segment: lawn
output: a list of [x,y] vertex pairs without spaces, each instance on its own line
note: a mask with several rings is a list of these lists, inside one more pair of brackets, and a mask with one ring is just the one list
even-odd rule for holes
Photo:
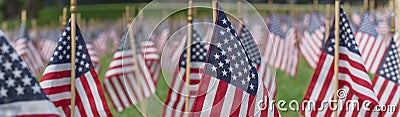
[[[299,66],[299,70],[297,77],[291,77],[286,73],[281,71],[277,71],[276,75],[277,89],[277,95],[276,100],[286,100],[288,103],[291,100],[296,100],[300,102],[302,100],[311,78],[313,74],[313,71],[308,65],[303,58],[300,58]],[[148,116],[160,116],[161,114],[162,104],[165,100],[166,96],[168,92],[168,84],[161,77],[156,88],[156,96],[151,97],[151,98],[146,100],[146,112]],[[133,106],[119,113],[115,111],[107,95],[106,96],[108,103],[113,115],[117,117],[134,116],[139,116],[141,115],[135,106]],[[101,72],[99,74],[100,81],[103,82],[103,79],[108,66],[112,59],[112,53],[108,53],[107,55],[101,58],[101,62],[102,68]],[[301,116],[299,112],[287,111],[289,112],[280,112],[283,117],[292,117]],[[139,104],[137,107],[140,108]],[[284,106],[287,108],[289,106]]]

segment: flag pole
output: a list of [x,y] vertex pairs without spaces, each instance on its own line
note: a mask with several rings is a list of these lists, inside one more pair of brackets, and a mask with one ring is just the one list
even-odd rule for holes
[[[63,30],[67,23],[67,7],[64,7],[63,10],[62,18],[62,22],[60,23],[62,23],[62,27],[61,27]],[[72,15],[72,14],[71,13],[71,15]]]
[[70,0],[70,4],[71,22],[71,42],[71,78],[71,111],[70,116],[73,117],[74,117],[75,113],[75,103],[76,97],[75,83],[76,73],[75,65],[76,54],[75,56],[76,48],[76,40],[75,42],[76,36],[76,10],[77,12],[76,0]]
[[268,3],[270,11],[270,15],[272,15],[274,9],[273,6],[273,0],[268,0]]
[[27,15],[26,10],[22,10],[21,13],[21,23],[25,24],[26,26]]
[[370,13],[371,15],[374,11],[375,5],[375,0],[370,0],[369,3],[369,7]]
[[392,11],[391,16],[392,16],[391,23],[391,32],[393,36],[395,33],[395,13],[394,0],[390,0],[389,2],[389,6]]
[[7,21],[3,21],[5,22],[2,22],[2,30],[4,31],[8,30],[8,25]]
[[[339,31],[340,9],[340,0],[335,0],[335,44],[334,61],[334,100],[338,101],[338,95],[337,97],[336,93],[338,90],[338,81],[339,65],[338,67],[339,61]],[[335,116],[333,117],[337,117],[337,110],[332,110],[334,111],[333,115]],[[334,107],[337,107],[337,102],[335,102],[333,103]]]
[[330,8],[331,10],[330,6],[331,8],[330,4],[326,4],[326,8],[325,6],[326,10],[325,12],[326,16],[325,29],[325,42],[328,40],[329,36],[330,21]]
[[242,14],[242,4],[240,0],[238,1],[237,2],[237,9],[239,22],[242,24],[244,22],[241,21],[243,17]]
[[317,0],[313,0],[313,7],[314,11],[318,12],[319,11],[318,7],[319,1]]
[[191,47],[190,47],[192,39],[192,23],[193,19],[192,8],[192,0],[188,0],[188,15],[187,19],[188,23],[187,41],[186,48],[187,46],[186,53],[186,72],[185,76],[186,88],[185,86],[187,97],[186,95],[185,102],[185,111],[183,111],[188,113],[185,113],[185,117],[188,117],[189,115],[190,110],[189,109],[189,105],[190,89],[189,91],[190,85],[190,78],[191,54]]
[[217,10],[216,12],[217,8],[217,5],[216,7],[217,1],[218,0],[212,0],[212,8],[213,12],[212,10],[213,16],[213,24],[216,24],[215,20],[216,21]]
[[367,11],[368,9],[369,4],[368,1],[370,0],[364,0],[363,3],[363,10]]
[[[134,74],[136,78],[137,85],[140,85],[140,81],[139,79],[140,77],[138,73],[140,72],[139,69],[139,63],[137,59],[136,47],[135,36],[134,38],[135,29],[135,25],[132,19],[132,22],[130,16],[130,11],[128,6],[126,6],[125,9],[125,15],[127,23],[127,24],[131,23],[131,26],[129,30],[129,36],[131,48],[134,65],[135,72],[138,72]],[[146,110],[143,102],[144,102],[145,97],[142,92],[142,87],[140,86],[138,86],[138,99],[140,104],[140,108],[143,114],[144,117],[146,113]]]

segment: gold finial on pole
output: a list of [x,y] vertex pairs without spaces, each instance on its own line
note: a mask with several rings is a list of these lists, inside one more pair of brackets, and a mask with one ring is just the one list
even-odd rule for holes
[[190,85],[190,81],[191,59],[191,47],[190,47],[192,39],[192,24],[193,20],[192,7],[192,0],[189,0],[188,3],[188,15],[187,19],[188,23],[187,41],[186,48],[187,46],[186,53],[186,72],[185,83],[186,81],[185,87],[185,91],[187,96],[185,98],[185,117],[188,117],[189,115],[189,105]]
[[74,117],[75,115],[75,107],[76,101],[75,103],[76,98],[75,81],[76,75],[75,71],[76,72],[75,66],[76,66],[75,62],[76,56],[75,51],[76,53],[76,43],[75,38],[76,40],[76,13],[77,11],[76,0],[70,0],[70,4],[71,22],[71,29],[70,27],[71,33],[71,68],[70,66],[71,70],[71,109],[70,113],[71,117]]
[[[338,100],[338,95],[337,97],[336,93],[338,90],[338,80],[339,66],[338,68],[339,60],[339,29],[340,5],[340,0],[335,0],[335,33],[335,45],[334,50],[335,48],[334,57],[334,90],[334,100]],[[333,116],[336,117],[337,117],[337,111],[335,110],[333,112]],[[333,103],[334,107],[334,108],[337,107],[337,103]]]
[[27,16],[26,10],[22,10],[21,13],[21,23],[26,24]]
[[7,29],[8,31],[8,25],[7,21],[3,21],[5,22],[2,22],[2,30],[6,31]]

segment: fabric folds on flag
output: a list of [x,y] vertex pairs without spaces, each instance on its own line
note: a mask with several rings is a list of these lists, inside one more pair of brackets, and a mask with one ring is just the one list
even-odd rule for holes
[[89,54],[90,57],[94,68],[96,72],[96,73],[100,73],[101,68],[100,59],[98,55],[98,53],[96,49],[95,49],[91,43],[86,43],[86,46],[88,50]]
[[399,68],[400,70],[399,59],[398,46],[396,46],[396,44],[392,38],[392,40],[386,50],[385,54],[373,80],[374,90],[378,97],[380,106],[381,105],[385,105],[388,109],[390,106],[395,106],[395,110],[391,111],[388,111],[380,113],[383,116],[400,116],[399,110],[400,98],[400,87],[399,89],[400,82],[399,77],[400,79]]
[[[314,103],[303,103],[301,113],[307,117],[324,116],[333,116],[333,109],[327,107],[331,104],[323,104],[327,101],[333,100],[333,95],[339,95],[337,115],[340,116],[369,116],[373,113],[364,109],[357,110],[357,108],[346,109],[349,105],[348,101],[352,101],[359,102],[359,104],[366,102],[370,102],[373,106],[378,104],[378,100],[376,95],[373,90],[371,82],[366,70],[351,29],[347,17],[342,8],[340,8],[340,13],[339,22],[340,26],[339,43],[339,62],[338,85],[339,91],[334,93],[334,53],[335,49],[334,47],[335,43],[334,26],[332,26],[328,40],[327,40],[319,59],[316,70],[312,78],[304,98],[303,101],[310,102],[316,102]],[[344,96],[339,94],[344,93]]]
[[355,37],[356,41],[359,46],[361,54],[367,70],[368,72],[375,73],[379,66],[380,62],[384,55],[385,50],[387,45],[382,37],[378,33],[374,24],[371,20],[370,14],[366,12],[363,17],[362,20],[360,27],[355,35]]
[[19,39],[16,41],[15,46],[16,51],[21,58],[26,62],[29,68],[34,75],[41,74],[41,73],[44,68],[44,64],[45,64],[41,54],[40,53],[36,47],[31,39],[30,40],[26,32],[25,25],[26,24],[21,24],[20,34],[19,35]]
[[75,116],[112,116],[110,111],[96,72],[95,71],[89,54],[85,43],[80,31],[79,27],[76,23],[77,27],[76,40],[76,69],[75,67],[76,73],[75,85],[76,95],[76,103],[75,107],[70,107],[71,87],[70,81],[71,69],[71,54],[71,42],[70,44],[71,36],[71,21],[70,19],[58,42],[58,46],[49,62],[41,79],[40,84],[46,94],[49,98],[55,105],[59,111],[62,116],[70,116],[71,109],[75,109]]
[[12,47],[2,32],[0,32],[0,60],[2,63],[0,66],[0,116],[27,117],[31,116],[50,117],[57,117],[60,115],[54,105],[48,98],[43,91],[34,77],[29,71],[27,66],[17,54]]
[[231,25],[231,23],[217,2],[218,9],[217,14],[216,24],[213,35],[212,44],[210,44],[208,56],[206,59],[206,63],[204,73],[201,78],[198,91],[192,109],[191,116],[279,116],[279,113],[274,105],[270,105],[268,104],[264,105],[266,109],[260,108],[260,105],[256,102],[262,102],[262,99],[268,103],[272,100],[258,75],[257,71],[242,43],[241,43],[237,34]]

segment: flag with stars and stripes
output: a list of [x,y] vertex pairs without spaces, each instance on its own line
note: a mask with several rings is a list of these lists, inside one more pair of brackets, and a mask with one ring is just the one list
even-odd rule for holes
[[289,55],[287,51],[289,45],[288,44],[289,41],[286,40],[285,33],[281,30],[279,19],[277,15],[272,15],[269,22],[268,27],[270,31],[270,39],[273,41],[266,41],[271,43],[265,44],[268,46],[273,46],[269,48],[276,48],[274,49],[269,49],[270,51],[265,53],[269,54],[269,57],[271,58],[268,58],[269,62],[270,65],[275,66],[275,68],[285,71],[286,69]]
[[299,44],[300,51],[307,62],[311,68],[316,68],[318,62],[318,58],[320,55],[323,42],[324,38],[324,34],[325,30],[326,30],[319,17],[317,13],[312,13],[309,23],[308,29],[304,31],[302,37],[300,41],[300,46]]
[[91,42],[87,42],[89,43],[86,43],[86,48],[87,46],[88,52],[90,57],[94,68],[96,72],[96,73],[100,73],[101,68],[100,59],[98,55],[97,49],[95,49],[95,48]]
[[[206,59],[206,63],[204,67],[204,73],[201,78],[198,91],[192,108],[191,115],[194,116],[279,116],[279,113],[275,106],[267,104],[265,105],[256,104],[261,101],[270,102],[272,100],[268,93],[268,91],[264,86],[261,78],[259,78],[256,68],[253,65],[250,59],[247,50],[246,52],[242,43],[241,43],[237,34],[233,28],[230,21],[222,10],[217,2],[217,17],[212,40],[208,52],[208,56]],[[260,107],[263,106],[264,110]]]
[[[193,103],[196,94],[198,90],[198,85],[201,79],[201,75],[202,75],[204,70],[202,66],[206,63],[207,53],[207,45],[203,41],[202,37],[193,29],[192,35],[192,39],[191,51],[190,74],[189,81],[190,86],[186,85],[186,56],[187,58],[186,52],[187,50],[185,49],[180,57],[179,62],[173,77],[170,88],[168,92],[167,98],[164,104],[163,111],[162,115],[166,117],[175,116],[183,116],[185,109],[185,98],[189,98],[189,110]],[[189,97],[186,91],[189,87]],[[180,47],[184,49],[184,46]]]
[[44,68],[44,64],[45,64],[40,53],[36,47],[31,39],[30,40],[26,32],[25,25],[26,24],[22,23],[21,26],[19,37],[15,44],[15,49],[18,54],[27,64],[29,68],[34,75],[41,74],[41,73]]
[[[130,43],[130,38],[129,33],[125,32],[123,39],[121,39],[118,49],[114,54],[113,58],[105,75],[104,85],[108,95],[109,96],[114,107],[118,112],[120,112],[127,108],[128,108],[146,98],[152,96],[155,92],[155,81],[153,81],[152,75],[147,66],[145,60],[140,51],[140,43],[135,35],[136,52],[136,58],[133,58],[133,54],[132,49]],[[137,61],[138,65],[137,64],[138,70],[135,69],[135,61]]]
[[82,36],[79,28],[77,24],[76,25],[76,61],[76,77],[75,81],[76,99],[76,103],[75,107],[70,107],[71,87],[71,77],[70,79],[71,71],[71,42],[70,44],[71,37],[71,33],[70,29],[71,23],[70,19],[58,42],[58,45],[46,68],[40,81],[40,85],[49,98],[55,105],[59,111],[63,116],[70,116],[71,109],[75,109],[75,116],[112,116],[110,111],[96,72],[93,67],[90,56],[87,49],[86,45]]
[[[258,73],[267,89],[271,95],[272,99],[276,97],[276,86],[275,77],[272,72],[270,67],[267,63],[266,57],[265,56],[261,56],[261,54],[255,39],[253,37],[249,30],[243,25],[242,24],[239,34],[239,38],[244,47],[244,49],[248,52],[250,59],[257,69]],[[264,57],[263,59],[260,57]]]
[[7,117],[26,117],[33,116],[54,117],[58,117],[59,115],[54,105],[48,98],[43,91],[32,74],[29,71],[27,66],[23,60],[19,57],[10,44],[2,32],[0,32],[0,60],[2,63],[0,66],[0,115]]
[[381,59],[383,58],[386,47],[386,44],[384,39],[378,33],[376,29],[376,27],[371,20],[370,14],[367,12],[363,15],[362,21],[360,27],[355,35],[355,37],[356,41],[359,46],[361,54],[367,70],[368,72],[375,73],[379,66]]
[[57,46],[57,42],[50,39],[42,39],[39,43],[40,48],[39,46],[40,53],[43,59],[45,60],[49,60],[51,57],[54,51]]
[[153,80],[155,85],[156,85],[161,73],[161,63],[159,54],[154,42],[151,40],[147,40],[149,41],[141,42],[141,53],[145,61],[148,71],[150,71],[152,79]]
[[333,116],[333,109],[327,107],[331,104],[324,104],[326,100],[333,100],[333,95],[338,95],[338,106],[337,115],[341,117],[344,116],[370,116],[371,112],[364,109],[357,110],[357,108],[346,108],[352,103],[345,103],[351,101],[359,102],[359,104],[363,104],[365,102],[369,102],[371,105],[365,108],[367,108],[378,104],[378,99],[373,89],[372,84],[365,68],[359,51],[346,15],[342,8],[340,8],[340,18],[339,26],[340,24],[339,37],[339,56],[338,65],[339,69],[338,74],[338,92],[334,92],[334,60],[335,42],[334,27],[333,25],[330,31],[330,35],[325,45],[321,54],[314,74],[304,97],[303,101],[313,101],[316,103],[303,103],[301,113],[307,117],[324,116]]
[[399,55],[396,44],[392,38],[392,40],[387,49],[380,65],[373,80],[374,90],[375,91],[377,95],[379,100],[379,104],[388,106],[389,108],[389,105],[396,106],[395,111],[389,112],[391,111],[382,112],[381,115],[388,116],[400,116],[399,110],[400,98],[400,91],[399,87],[400,83],[399,77],[400,79],[399,72],[400,68],[399,61]]
[[295,26],[293,23],[293,18],[290,17],[292,16],[288,16],[288,18],[286,18],[287,30],[285,33],[286,40],[288,40],[287,45],[288,43],[287,52],[288,56],[287,65],[286,69],[284,71],[293,77],[295,77],[297,74],[298,67],[299,61],[299,49],[297,44],[297,39],[296,35],[297,31]]

